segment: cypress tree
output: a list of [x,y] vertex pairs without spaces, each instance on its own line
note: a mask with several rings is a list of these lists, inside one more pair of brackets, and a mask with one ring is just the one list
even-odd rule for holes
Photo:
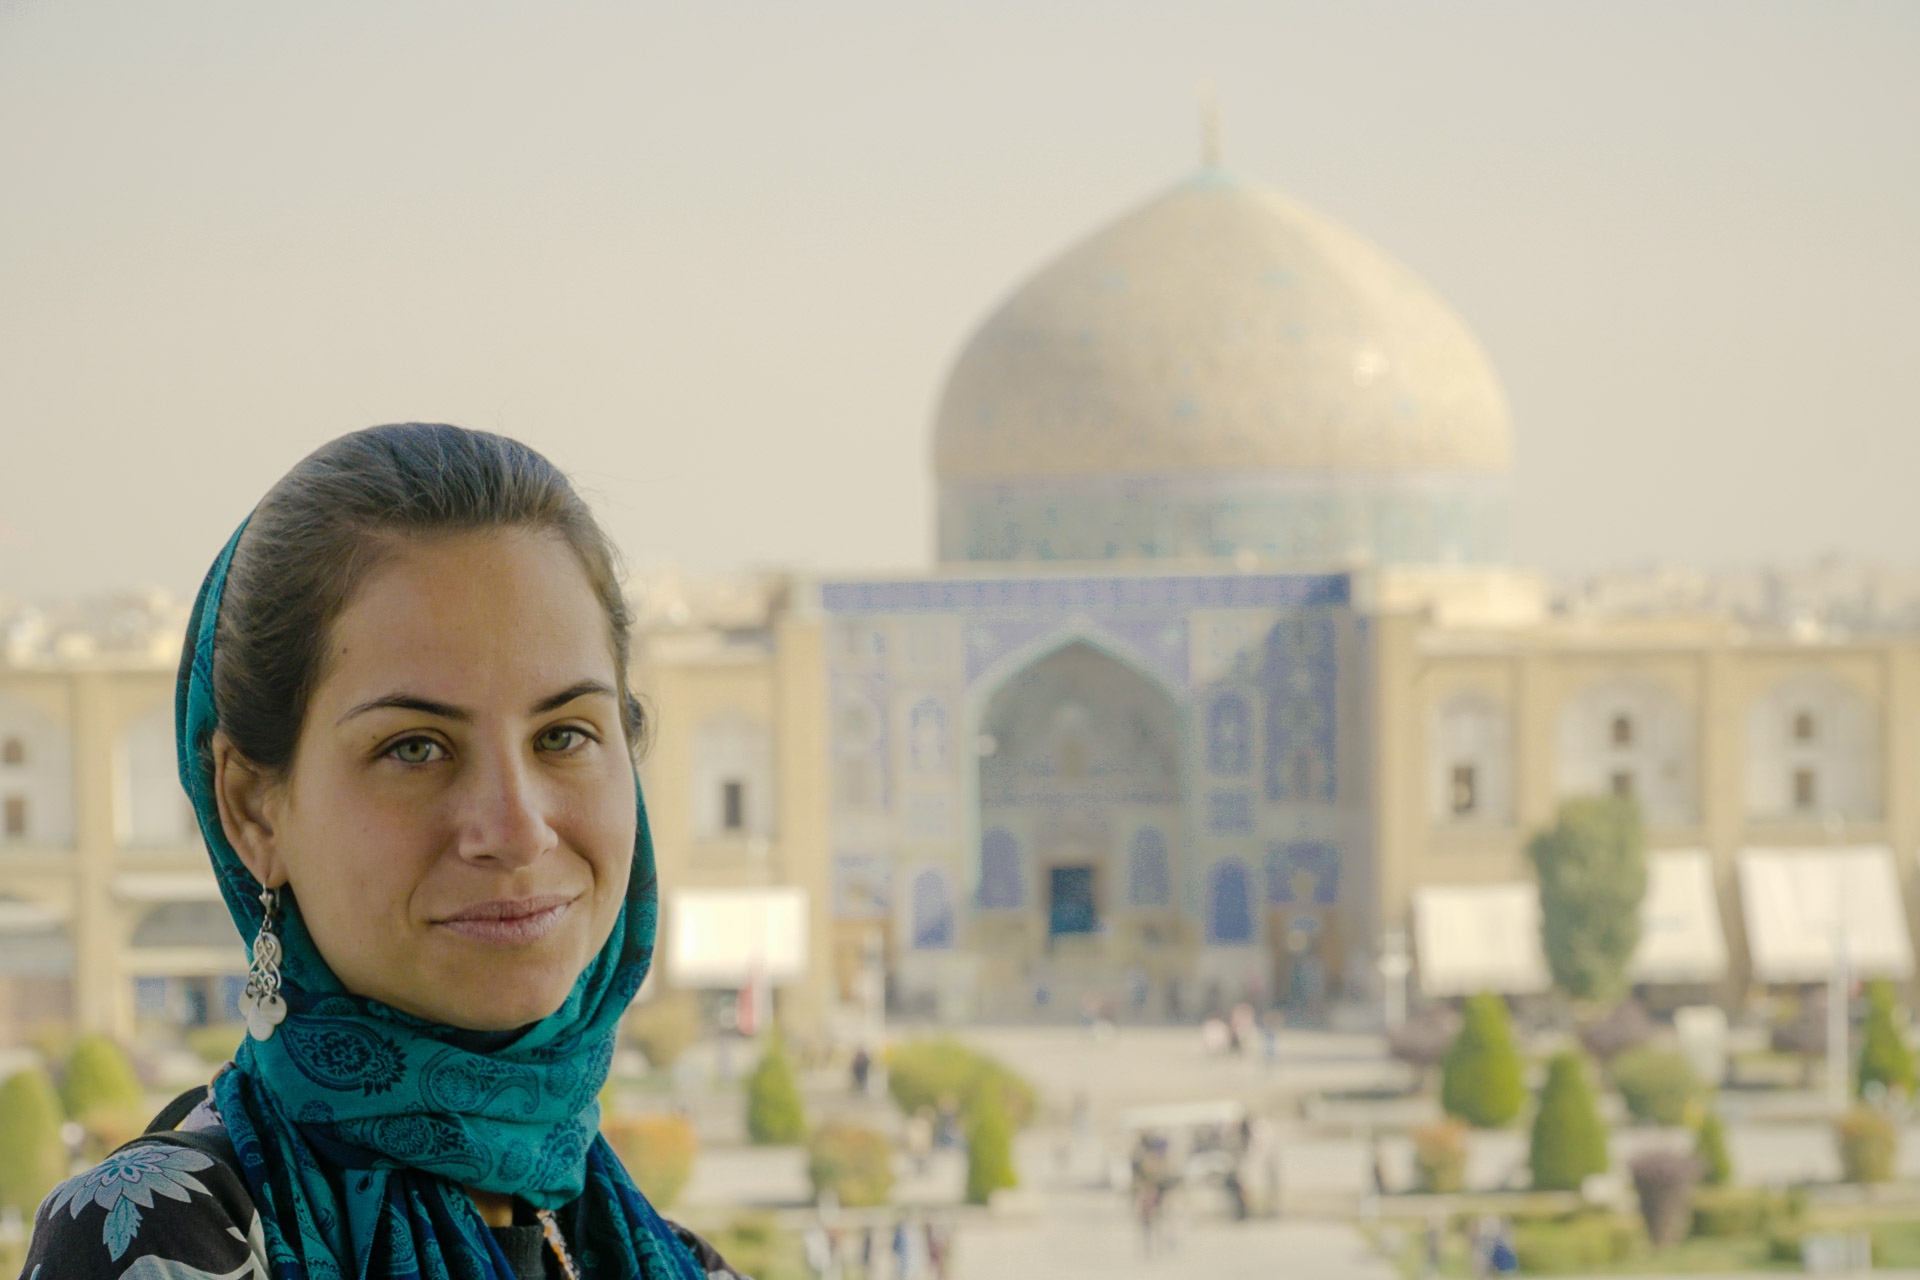
[[124,1050],[111,1038],[98,1034],[81,1037],[67,1059],[61,1093],[68,1118],[83,1121],[94,1112],[136,1110],[144,1103],[145,1092]]
[[775,1034],[747,1082],[747,1129],[751,1141],[757,1144],[791,1144],[801,1142],[805,1133],[804,1109],[792,1066],[780,1037]]
[[1011,1128],[999,1089],[989,1087],[981,1090],[973,1100],[967,1133],[968,1163],[965,1197],[968,1204],[987,1204],[993,1191],[1017,1185],[1011,1154]]
[[30,1068],[16,1073],[0,1084],[0,1207],[12,1206],[29,1218],[48,1192],[67,1175],[68,1155],[60,1132],[63,1120],[59,1099],[45,1071]]
[[1558,1055],[1550,1063],[1548,1076],[1533,1123],[1530,1150],[1530,1162],[1535,1190],[1578,1190],[1587,1176],[1605,1171],[1608,1167],[1607,1134],[1596,1107],[1594,1096],[1582,1056],[1569,1050]]
[[1515,1045],[1505,1001],[1491,993],[1480,993],[1466,1000],[1460,1031],[1443,1065],[1441,1100],[1444,1111],[1477,1127],[1497,1127],[1511,1122],[1519,1113],[1525,1099],[1521,1057]]
[[1914,1064],[1895,1017],[1897,998],[1892,984],[1883,978],[1870,981],[1867,990],[1869,1004],[1858,1067],[1858,1089],[1860,1096],[1866,1097],[1869,1085],[1877,1083],[1889,1092],[1911,1095],[1914,1082]]
[[1732,1172],[1723,1123],[1717,1110],[1709,1104],[1697,1132],[1695,1154],[1702,1166],[1702,1182],[1709,1186],[1726,1186],[1732,1181]]

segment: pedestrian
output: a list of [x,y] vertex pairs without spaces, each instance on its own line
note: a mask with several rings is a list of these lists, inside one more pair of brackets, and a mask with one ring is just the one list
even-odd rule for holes
[[947,1276],[951,1251],[951,1239],[950,1228],[942,1219],[929,1218],[925,1226],[925,1250],[933,1280],[947,1280]]
[[850,1067],[853,1093],[857,1096],[865,1096],[872,1064],[872,1058],[865,1045],[857,1047],[852,1057]]
[[895,1260],[895,1280],[914,1280],[914,1273],[912,1253],[912,1239],[906,1219],[895,1220],[892,1242],[892,1250]]

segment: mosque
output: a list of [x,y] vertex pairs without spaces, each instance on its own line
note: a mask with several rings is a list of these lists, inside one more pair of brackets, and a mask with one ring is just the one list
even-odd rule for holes
[[[1649,821],[1652,875],[1634,976],[1656,1003],[1723,1002],[1826,977],[1840,936],[1851,971],[1910,979],[1920,783],[1920,646],[1911,638],[1772,634],[1715,614],[1631,619],[1556,616],[1540,577],[1511,564],[1506,517],[1515,434],[1493,365],[1465,323],[1408,268],[1326,216],[1211,164],[1078,242],[1011,292],[961,348],[933,422],[938,562],[929,572],[634,583],[643,628],[633,672],[658,726],[643,766],[666,894],[659,982],[713,990],[770,981],[788,1018],[817,1027],[864,1000],[948,1019],[1068,1019],[1097,1004],[1127,1018],[1191,1017],[1247,999],[1305,1020],[1374,1025],[1416,1000],[1489,989],[1522,996],[1547,986],[1525,841],[1567,796],[1605,791],[1635,796]],[[0,664],[0,983],[19,1019],[66,998],[80,1023],[126,1031],[159,1008],[218,1017],[245,968],[166,772],[169,672],[157,661],[93,658]]]

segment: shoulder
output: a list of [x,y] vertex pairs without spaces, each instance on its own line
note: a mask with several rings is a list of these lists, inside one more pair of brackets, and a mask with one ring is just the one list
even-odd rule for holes
[[154,1280],[179,1273],[180,1266],[240,1280],[266,1277],[264,1239],[250,1195],[234,1170],[195,1143],[169,1134],[153,1134],[123,1146],[93,1168],[62,1183],[44,1200],[36,1216],[22,1280]]
[[736,1269],[732,1267],[711,1243],[688,1227],[669,1219],[661,1219],[666,1224],[690,1251],[701,1271],[710,1280],[747,1280]]

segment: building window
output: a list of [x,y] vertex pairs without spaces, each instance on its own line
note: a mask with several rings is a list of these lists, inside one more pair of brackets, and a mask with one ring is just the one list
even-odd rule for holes
[[23,766],[26,762],[26,753],[24,741],[17,737],[8,737],[0,747],[0,765],[15,767]]
[[742,830],[745,825],[745,783],[736,779],[727,779],[722,784],[722,829],[731,832]]
[[24,839],[27,833],[27,799],[22,796],[8,796],[4,803],[4,837],[8,839]]
[[1451,811],[1456,816],[1470,815],[1476,811],[1478,804],[1475,767],[1471,764],[1456,764],[1451,770]]
[[1792,734],[1794,741],[1802,743],[1812,743],[1817,735],[1817,725],[1814,715],[1807,711],[1801,711],[1796,713],[1793,719]]
[[1610,778],[1610,792],[1616,797],[1632,799],[1635,795],[1633,774],[1628,771],[1615,771]]
[[1623,748],[1632,746],[1634,740],[1633,723],[1631,717],[1624,715],[1617,715],[1612,718],[1610,729],[1610,740],[1613,747]]
[[1818,803],[1816,772],[1808,767],[1794,770],[1792,782],[1793,804],[1795,809],[1803,812],[1815,809]]

